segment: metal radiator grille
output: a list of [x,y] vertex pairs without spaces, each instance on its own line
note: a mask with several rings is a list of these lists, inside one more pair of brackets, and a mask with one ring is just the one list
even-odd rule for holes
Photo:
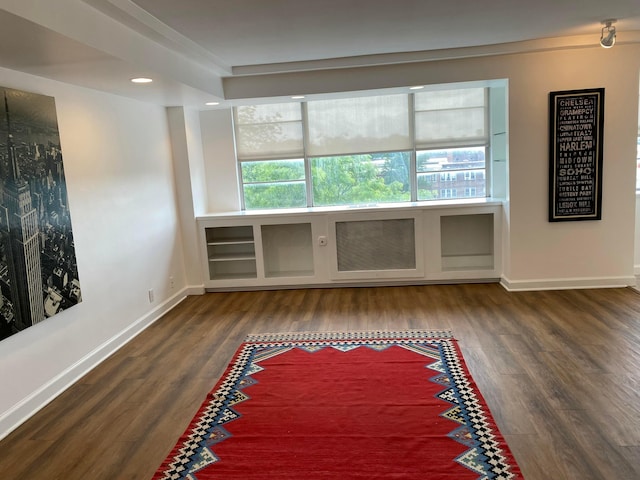
[[409,219],[401,219],[336,222],[336,238],[338,271],[386,270],[409,269],[416,269],[415,232],[414,219]]

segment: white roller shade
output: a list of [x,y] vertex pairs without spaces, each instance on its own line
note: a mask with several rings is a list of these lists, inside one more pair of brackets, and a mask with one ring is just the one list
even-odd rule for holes
[[415,97],[415,126],[416,136],[415,141],[418,148],[430,146],[436,144],[445,144],[449,143],[453,145],[486,141],[486,127],[485,88],[473,88],[417,93]]
[[234,108],[234,120],[236,139],[237,156],[239,160],[258,159],[274,159],[300,157],[304,155],[301,107],[299,103],[288,103],[284,104],[275,104],[244,106]]
[[308,139],[307,152],[309,156],[324,156],[368,152],[400,151],[412,148],[409,124],[409,104],[407,95],[380,96],[316,101],[308,101]]

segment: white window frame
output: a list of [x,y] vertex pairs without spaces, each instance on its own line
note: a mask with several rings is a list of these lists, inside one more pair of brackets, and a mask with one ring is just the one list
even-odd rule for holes
[[[476,147],[485,147],[485,159],[483,180],[485,187],[485,196],[490,196],[490,180],[491,176],[490,169],[490,137],[489,120],[490,116],[489,87],[483,87],[485,92],[484,111],[485,122],[484,139],[480,142],[476,139],[457,141],[450,143],[435,143],[428,146],[429,150],[443,150],[453,148]],[[303,156],[305,168],[305,176],[304,180],[306,188],[307,207],[313,207],[313,180],[311,174],[311,166],[310,157],[307,153],[307,135],[308,129],[307,120],[307,101],[300,102],[303,137]],[[242,209],[245,210],[245,201],[244,186],[250,183],[245,184],[241,175],[242,163],[247,162],[283,160],[289,160],[300,157],[300,155],[276,157],[270,155],[262,157],[254,155],[250,158],[238,159],[238,180],[241,196]],[[429,178],[440,185],[457,180],[457,173],[464,172],[464,180],[473,180],[477,172],[464,171],[465,169],[452,169],[446,172],[438,171],[428,172]],[[418,191],[417,184],[418,175],[428,173],[423,171],[417,172],[416,155],[417,147],[412,137],[413,147],[409,171],[410,202],[424,201],[426,202],[431,200],[417,200]],[[408,112],[411,131],[415,136],[415,95],[408,92],[409,106]],[[349,154],[366,154],[372,152],[358,152]],[[341,156],[341,152],[336,152],[334,156]],[[349,204],[344,204],[343,207],[349,207]],[[235,110],[233,116],[234,120],[236,116]],[[454,199],[459,197],[445,197]],[[458,192],[455,188],[450,190]],[[285,210],[285,208],[273,207]],[[464,89],[469,87],[459,87]]]

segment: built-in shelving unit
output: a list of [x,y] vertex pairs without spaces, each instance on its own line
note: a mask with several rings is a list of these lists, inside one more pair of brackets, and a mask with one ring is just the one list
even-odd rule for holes
[[497,281],[501,274],[501,251],[500,238],[502,202],[481,199],[475,202],[441,203],[436,202],[396,206],[379,206],[347,209],[308,209],[292,212],[240,212],[236,214],[207,215],[197,219],[202,242],[206,289],[211,290],[281,288],[358,284],[433,283],[456,280]]
[[492,270],[494,266],[494,243],[493,236],[494,224],[493,213],[483,214],[449,215],[440,217],[441,250],[442,270],[447,271]]
[[261,233],[264,262],[265,278],[310,276],[314,276],[314,256],[311,223],[292,223],[286,224],[261,225]]
[[257,278],[255,243],[252,225],[245,226],[226,226],[205,228],[209,278],[213,280],[231,280],[243,278]]

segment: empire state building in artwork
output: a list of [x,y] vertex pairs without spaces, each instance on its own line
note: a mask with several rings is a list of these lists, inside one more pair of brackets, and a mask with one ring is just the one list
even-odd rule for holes
[[70,206],[54,97],[48,96],[0,86],[0,342],[80,303],[82,299],[71,219]]
[[0,228],[5,257],[12,304],[13,322],[17,330],[22,330],[44,320],[45,316],[39,237],[39,230],[37,210],[32,206],[32,197],[29,184],[22,178],[18,164],[11,128],[7,97],[5,92],[4,100],[7,123],[7,160],[5,165],[7,170],[2,188],[0,214]]

